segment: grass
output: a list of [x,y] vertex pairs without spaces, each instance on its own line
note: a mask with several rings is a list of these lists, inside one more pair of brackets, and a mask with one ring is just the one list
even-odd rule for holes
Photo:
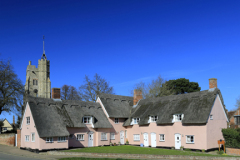
[[[78,149],[66,150],[63,152],[76,152],[95,153],[113,153],[132,154],[143,154],[162,155],[180,155],[197,156],[214,156],[218,157],[223,155],[214,155],[205,153],[190,151],[184,151],[178,150],[166,149],[152,148],[135,146],[127,145],[123,145],[121,146],[113,146],[95,147],[84,148]],[[227,156],[226,154],[225,156]]]

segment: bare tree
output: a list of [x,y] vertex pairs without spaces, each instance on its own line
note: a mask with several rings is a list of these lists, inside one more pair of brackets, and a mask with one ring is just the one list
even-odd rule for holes
[[77,90],[74,86],[70,86],[69,96],[69,100],[81,100],[81,99]]
[[[144,99],[147,98],[153,97],[166,96],[174,94],[172,88],[170,88],[163,84],[167,83],[165,82],[167,81],[160,76],[162,75],[160,75],[155,79],[151,81],[152,82],[146,84],[145,82],[140,82],[136,84],[135,83],[134,89],[138,89],[142,90],[143,97]],[[133,94],[133,91],[132,92]]]
[[21,80],[18,77],[13,70],[13,66],[11,65],[10,61],[0,60],[0,116],[2,112],[14,112],[20,114],[21,112],[21,110],[24,92],[24,85],[23,85]]
[[76,88],[76,87],[70,85],[66,85],[66,84],[62,86],[61,89],[61,99],[66,100],[81,100],[81,97],[80,97]]
[[240,106],[240,95],[236,100],[236,102],[234,110],[238,109]]
[[110,87],[108,82],[103,78],[102,78],[96,73],[93,80],[90,80],[88,76],[86,75],[85,77],[84,84],[79,87],[79,90],[80,96],[83,100],[87,101],[91,101],[96,102],[97,98],[97,96],[101,93],[114,94],[113,91],[113,87]]

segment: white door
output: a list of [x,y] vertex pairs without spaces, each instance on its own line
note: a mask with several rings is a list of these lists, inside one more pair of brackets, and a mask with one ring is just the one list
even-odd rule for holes
[[120,143],[123,144],[124,144],[124,131],[121,131],[120,134]]
[[149,146],[148,137],[148,133],[144,133],[144,147],[148,147]]
[[88,135],[88,147],[93,147],[93,133],[91,131]]
[[181,145],[181,134],[175,134],[175,149],[180,149]]
[[151,133],[151,147],[156,147],[156,133]]

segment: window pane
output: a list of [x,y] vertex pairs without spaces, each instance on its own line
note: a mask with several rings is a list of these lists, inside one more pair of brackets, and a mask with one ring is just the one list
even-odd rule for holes
[[32,140],[34,143],[35,139],[35,133],[32,133]]
[[107,138],[106,133],[101,133],[101,140],[107,140]]

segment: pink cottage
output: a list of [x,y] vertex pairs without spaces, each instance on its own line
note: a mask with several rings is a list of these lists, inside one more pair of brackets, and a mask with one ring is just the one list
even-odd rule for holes
[[[223,138],[221,128],[227,128],[228,119],[226,115],[226,110],[220,90],[216,86],[216,79],[210,79],[210,89],[208,90],[184,94],[161,97],[156,98],[142,99],[141,91],[135,91],[134,97],[105,94],[100,94],[96,103],[71,100],[63,100],[53,97],[52,99],[32,97],[28,97],[21,125],[21,148],[39,151],[55,149],[65,149],[77,147],[89,147],[107,145],[114,143],[125,144],[127,140],[130,145],[142,145],[146,147],[174,147],[179,150],[181,147],[193,149],[203,149],[207,150],[219,147],[217,141]],[[52,95],[59,95],[59,93],[52,93]]]

